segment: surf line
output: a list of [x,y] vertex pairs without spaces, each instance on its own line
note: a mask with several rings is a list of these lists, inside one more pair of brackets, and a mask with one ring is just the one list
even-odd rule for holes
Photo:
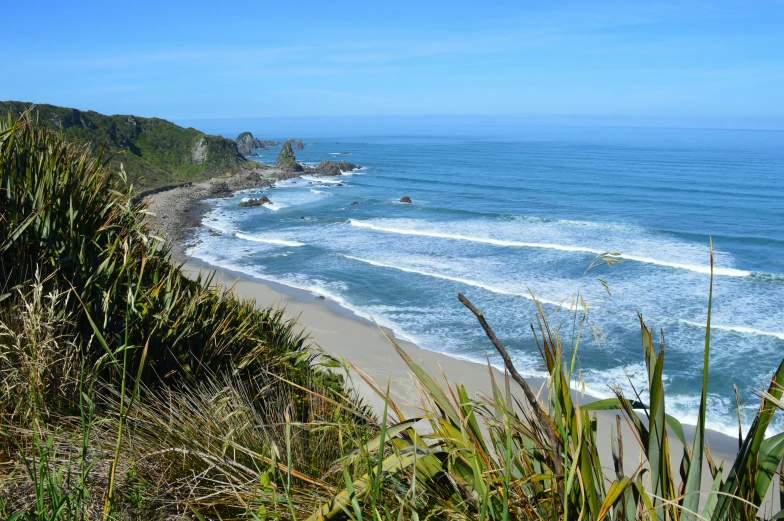
[[[475,237],[458,234],[451,234],[434,231],[407,229],[385,227],[351,219],[350,225],[381,232],[417,236],[466,241],[487,244],[504,247],[515,247],[549,249],[561,251],[587,253],[598,255],[606,252],[596,249],[579,246],[564,245],[549,243],[537,243],[505,240],[481,237]],[[697,265],[686,264],[621,253],[614,257],[632,261],[663,266],[705,274],[710,274],[710,267]],[[714,267],[714,275],[738,277],[746,277],[751,275],[751,271],[722,267]]]
[[498,294],[513,296],[517,296],[566,309],[570,308],[570,304],[566,299],[561,302],[535,297],[528,293],[514,292],[473,280],[430,272],[413,268],[404,267],[361,258],[349,255],[339,254],[341,256],[348,259],[378,267],[397,270],[418,275],[446,280],[475,287]]

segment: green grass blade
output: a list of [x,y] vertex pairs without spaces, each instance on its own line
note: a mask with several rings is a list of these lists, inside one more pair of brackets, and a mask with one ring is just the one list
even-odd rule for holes
[[694,440],[692,447],[692,455],[689,465],[687,478],[684,485],[683,516],[682,521],[696,521],[695,513],[698,509],[700,497],[698,493],[701,487],[703,460],[705,428],[705,422],[707,410],[707,397],[709,370],[711,319],[713,283],[714,252],[712,239],[710,249],[710,280],[703,359],[703,371],[700,406]]

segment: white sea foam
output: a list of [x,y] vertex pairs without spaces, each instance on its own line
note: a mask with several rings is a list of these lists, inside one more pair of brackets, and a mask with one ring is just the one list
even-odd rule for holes
[[[511,291],[507,289],[473,280],[436,273],[409,267],[405,267],[398,265],[394,265],[348,255],[340,255],[344,257],[356,261],[379,267],[397,270],[420,275],[459,283],[483,289],[498,294],[523,297],[529,300],[535,300],[529,293]],[[547,304],[566,307],[570,304],[567,300],[559,302],[536,297],[537,301]]]
[[[434,230],[409,229],[380,226],[364,221],[359,221],[351,219],[350,224],[354,226],[381,232],[465,241],[487,244],[504,247],[517,247],[547,249],[571,252],[591,253],[597,255],[607,252],[598,249],[581,246],[550,243],[528,242],[462,235],[463,234],[446,233]],[[621,253],[613,256],[617,258],[686,270],[699,273],[710,274],[710,267],[701,265],[680,263],[640,256]],[[714,267],[714,274],[719,275],[737,277],[745,277],[751,275],[750,271],[724,267]]]
[[282,246],[297,247],[305,246],[305,244],[300,242],[271,237],[247,234],[240,232],[235,233],[236,237],[244,240],[263,243]]
[[[771,331],[767,331],[749,327],[741,326],[719,325],[711,323],[711,329],[727,331],[750,335],[768,336],[783,340],[784,340],[784,332]],[[684,320],[678,320],[681,322],[696,327],[705,328],[707,324]]]
[[341,183],[340,176],[333,176],[339,179],[333,179],[330,177],[325,177],[321,176],[317,177],[313,176],[303,176],[300,178],[306,181],[310,181],[315,183],[334,184]]

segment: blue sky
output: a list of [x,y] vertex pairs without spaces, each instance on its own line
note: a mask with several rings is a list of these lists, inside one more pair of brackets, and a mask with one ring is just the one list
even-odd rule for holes
[[0,98],[66,105],[108,113],[129,113],[173,119],[361,115],[485,114],[530,117],[565,116],[658,119],[701,122],[784,122],[784,3],[780,2],[387,2],[335,2],[7,2],[3,9],[4,38],[0,51]]

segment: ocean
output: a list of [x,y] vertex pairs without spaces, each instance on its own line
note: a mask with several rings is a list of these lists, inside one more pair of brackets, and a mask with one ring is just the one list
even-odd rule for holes
[[[614,396],[610,386],[644,389],[646,380],[638,314],[664,338],[667,411],[685,423],[695,424],[699,402],[709,285],[709,239],[714,239],[716,263],[712,320],[708,428],[737,435],[734,384],[740,391],[744,429],[750,424],[760,402],[753,392],[764,388],[784,355],[784,133],[772,131],[559,127],[542,126],[471,134],[471,130],[362,135],[307,138],[296,158],[312,166],[324,159],[362,164],[362,169],[336,178],[308,177],[287,181],[263,192],[274,204],[249,208],[237,207],[244,198],[257,197],[255,189],[211,202],[198,243],[187,252],[212,265],[325,296],[361,317],[372,318],[422,347],[464,359],[502,364],[473,316],[455,297],[461,292],[480,308],[524,375],[541,376],[545,373],[531,329],[537,310],[532,294],[540,301],[551,325],[562,324],[560,333],[567,350],[573,343],[575,317],[592,325],[582,331],[574,386],[597,398]],[[616,252],[619,263],[589,267],[602,252]],[[258,160],[273,165],[280,147],[260,152]],[[578,291],[588,306],[588,313],[571,305]],[[250,128],[259,138],[270,139],[263,132]],[[780,417],[773,430],[784,430]],[[398,202],[407,195],[413,204]]]

